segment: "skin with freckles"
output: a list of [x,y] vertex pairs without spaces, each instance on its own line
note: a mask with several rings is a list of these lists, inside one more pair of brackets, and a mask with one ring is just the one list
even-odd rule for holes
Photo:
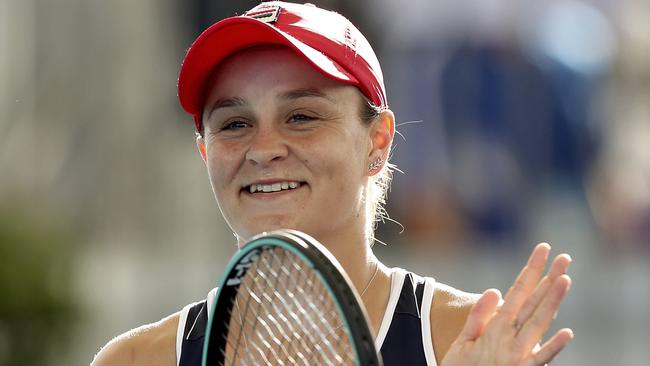
[[[367,227],[369,217],[365,206],[370,177],[382,167],[369,171],[369,166],[378,159],[387,160],[394,133],[394,115],[389,109],[369,123],[361,122],[360,113],[363,97],[358,89],[329,80],[288,49],[276,47],[258,47],[239,52],[220,64],[212,78],[203,113],[204,131],[197,139],[198,149],[207,169],[215,198],[226,221],[241,242],[262,231],[289,228],[307,232],[325,245],[339,261],[359,292],[370,284],[362,298],[375,337],[382,321],[390,293],[391,271],[374,256]],[[503,300],[499,290],[490,289],[481,294],[469,294],[442,284],[435,284],[430,319],[433,347],[439,365],[545,365],[574,337],[570,329],[561,329],[545,342],[541,342],[571,285],[567,272],[572,259],[566,253],[556,256],[544,275],[551,249],[549,244],[538,244]],[[175,365],[175,334],[179,318],[178,312],[154,324],[134,329],[113,340],[97,356],[92,365]]]

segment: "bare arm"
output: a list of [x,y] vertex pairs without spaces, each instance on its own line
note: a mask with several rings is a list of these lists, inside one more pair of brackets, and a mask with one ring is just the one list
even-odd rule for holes
[[176,333],[180,314],[176,313],[155,323],[138,327],[115,338],[106,344],[95,357],[90,366],[131,365],[145,366],[152,365],[172,366],[176,365]]
[[438,283],[435,289],[431,310],[431,316],[430,320],[432,335],[433,346],[437,361],[439,365],[452,344],[456,339],[460,333],[466,321],[468,315],[473,305],[477,302],[481,295],[464,292],[449,286]]

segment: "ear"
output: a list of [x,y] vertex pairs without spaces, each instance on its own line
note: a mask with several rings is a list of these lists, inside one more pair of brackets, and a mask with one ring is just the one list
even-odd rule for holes
[[370,172],[370,176],[379,172],[388,158],[395,131],[395,118],[393,113],[389,108],[380,113],[373,123],[371,130],[371,138],[372,146],[369,155],[369,166],[380,159],[383,162]]
[[207,154],[206,149],[205,142],[204,138],[200,135],[197,134],[196,143],[197,147],[202,158],[204,162],[207,162]]

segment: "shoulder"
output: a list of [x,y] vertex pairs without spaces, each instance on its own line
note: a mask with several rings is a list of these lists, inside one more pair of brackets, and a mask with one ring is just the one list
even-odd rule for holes
[[90,366],[125,365],[167,365],[171,366],[176,365],[176,335],[179,318],[179,313],[175,313],[157,322],[139,327],[131,330],[113,339],[105,345],[95,357]]
[[442,360],[447,351],[462,329],[470,310],[480,297],[480,294],[468,293],[454,288],[445,284],[437,283],[435,289],[431,309],[431,315],[430,319],[434,350],[438,361]]

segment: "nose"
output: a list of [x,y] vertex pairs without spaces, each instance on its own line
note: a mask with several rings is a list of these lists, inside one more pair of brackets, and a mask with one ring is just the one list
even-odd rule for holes
[[275,161],[280,161],[286,158],[288,154],[288,148],[285,140],[280,132],[272,126],[260,126],[253,136],[246,155],[246,160],[254,165],[258,165],[264,167]]

